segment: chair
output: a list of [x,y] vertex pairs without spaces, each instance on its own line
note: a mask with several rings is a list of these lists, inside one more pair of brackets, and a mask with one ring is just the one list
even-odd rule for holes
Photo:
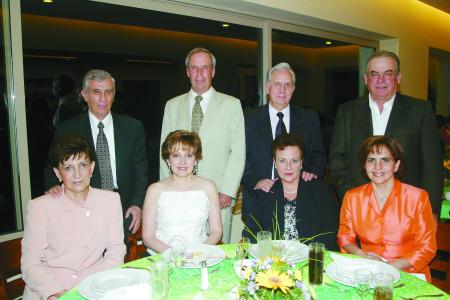
[[[435,258],[430,265],[432,272],[432,284],[450,294],[450,223],[438,223],[438,226],[436,236],[437,246],[438,252]],[[443,274],[445,276],[438,276]]]
[[20,261],[21,257],[21,238],[14,239],[0,243],[0,299],[13,299],[20,298],[23,294],[24,289],[25,285],[24,281],[22,280],[20,267],[21,265]]
[[128,236],[126,242],[127,250],[127,254],[125,257],[125,262],[127,262],[135,260],[141,258],[147,253],[147,249],[142,240],[142,226],[140,226],[137,232],[134,234]]

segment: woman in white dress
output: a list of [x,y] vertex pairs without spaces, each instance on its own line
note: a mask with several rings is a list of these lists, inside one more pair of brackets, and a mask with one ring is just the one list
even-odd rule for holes
[[[169,248],[168,243],[173,236],[182,236],[186,241],[188,245],[203,244],[217,244],[222,238],[222,225],[217,190],[213,182],[195,175],[195,169],[198,162],[202,157],[201,141],[196,133],[183,130],[177,130],[169,134],[162,145],[161,151],[162,157],[168,165],[171,175],[167,178],[149,186],[146,194],[143,211],[143,240],[145,245],[152,250],[159,253]],[[207,229],[209,224],[209,235]]]

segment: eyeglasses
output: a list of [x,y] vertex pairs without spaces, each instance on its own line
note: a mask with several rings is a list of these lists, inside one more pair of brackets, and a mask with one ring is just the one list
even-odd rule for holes
[[370,157],[366,159],[366,164],[373,166],[377,165],[378,162],[380,162],[383,167],[386,167],[390,165],[390,163],[394,161],[394,158],[388,157],[383,157],[379,159],[374,158]]

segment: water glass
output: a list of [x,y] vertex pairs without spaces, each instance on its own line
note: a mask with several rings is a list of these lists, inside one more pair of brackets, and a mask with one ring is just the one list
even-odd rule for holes
[[281,241],[274,241],[273,243],[272,241],[271,256],[280,258],[281,259],[284,257],[285,253],[285,244]]
[[250,239],[246,237],[242,237],[242,238],[238,243],[238,245],[236,249],[236,254],[237,258],[241,259],[245,259],[249,257],[248,256],[251,244]]
[[393,286],[394,278],[391,274],[383,273],[378,273],[373,276],[374,286],[375,286],[374,293],[374,300],[392,300],[393,298]]
[[151,275],[151,283],[150,281],[151,287],[152,299],[158,300],[167,299],[168,295],[168,286],[169,288],[168,277],[169,267],[167,263],[163,261],[159,261],[152,264],[150,269]]
[[309,246],[309,283],[312,284],[318,284],[318,285],[322,284],[323,279],[324,257],[324,251],[325,247],[323,243],[316,242],[312,242]]
[[271,232],[267,231],[261,231],[257,233],[257,241],[258,257],[261,258],[265,256],[269,256],[271,252],[272,234]]
[[366,269],[357,269],[354,274],[354,281],[357,293],[360,297],[360,299],[364,299],[362,298],[367,294],[370,289],[370,287],[372,280],[372,273],[370,270]]
[[168,246],[169,244],[170,250],[170,260],[173,266],[176,267],[181,267],[183,266],[186,259],[186,240],[181,236],[173,236],[169,241]]

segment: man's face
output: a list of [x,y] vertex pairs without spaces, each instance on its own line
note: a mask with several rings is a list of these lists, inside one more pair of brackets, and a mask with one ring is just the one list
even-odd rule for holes
[[295,89],[293,82],[292,77],[288,70],[284,69],[279,69],[274,71],[273,71],[270,83],[266,86],[266,92],[269,96],[270,103],[273,107],[279,111],[287,107],[290,101],[292,96]]
[[208,53],[200,52],[195,53],[190,57],[187,69],[187,76],[189,77],[193,91],[198,94],[201,95],[209,90],[212,84],[212,80],[215,74],[215,70],[212,64],[211,58]]
[[115,89],[113,79],[109,78],[102,81],[92,80],[88,80],[88,85],[86,90],[82,89],[81,93],[88,106],[91,113],[95,115],[98,120],[102,120],[109,114],[112,104],[114,100]]
[[365,82],[373,100],[376,102],[383,103],[387,101],[394,96],[398,89],[398,85],[400,84],[401,74],[399,73],[394,59],[390,57],[375,57],[368,63],[367,70],[364,76]]

